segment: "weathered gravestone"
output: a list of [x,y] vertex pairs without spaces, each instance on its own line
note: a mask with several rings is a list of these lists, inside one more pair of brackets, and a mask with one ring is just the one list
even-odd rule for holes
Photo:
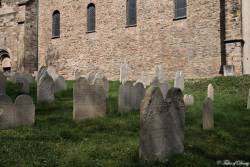
[[50,65],[47,69],[48,74],[51,76],[54,81],[55,82],[59,76],[57,73],[55,68],[51,66]]
[[194,97],[191,95],[189,95],[185,94],[183,99],[184,99],[185,106],[192,106],[194,103]]
[[61,76],[57,77],[57,79],[55,81],[55,91],[56,93],[62,91],[67,90],[67,85],[65,79]]
[[104,85],[103,86],[105,90],[106,94],[106,98],[110,97],[109,96],[109,82],[107,78],[105,77],[104,73],[100,72],[96,73],[94,81],[95,80],[99,79],[102,80]]
[[54,96],[55,90],[55,85],[53,80],[51,76],[46,72],[41,77],[38,82],[37,91],[38,91],[37,94],[37,98],[38,102],[53,102],[55,98]]
[[250,89],[249,91],[247,104],[247,109],[250,109]]
[[29,94],[30,92],[30,86],[29,82],[26,78],[22,77],[18,77],[16,78],[16,82],[19,86],[20,84],[21,89],[21,93],[25,94]]
[[203,118],[203,129],[213,129],[214,127],[214,123],[213,108],[213,101],[209,98],[207,97],[204,102],[203,107],[203,114],[202,112]]
[[4,109],[3,110],[2,114],[0,114],[0,129],[15,128],[15,127],[24,126],[29,126],[34,124],[35,120],[35,106],[31,97],[26,95],[21,95],[17,97],[14,105],[11,100],[8,96],[0,96],[0,108]]
[[96,79],[93,84],[89,83],[88,79],[84,78],[85,77],[80,77],[76,82],[74,88],[74,103],[73,120],[78,121],[89,118],[93,118],[101,116],[104,116],[106,113],[106,94],[105,90],[103,86],[104,85],[102,80],[100,79]]
[[155,77],[151,84],[152,87],[159,87],[162,93],[164,98],[166,97],[168,90],[168,85],[167,81],[165,81],[161,83],[159,79],[156,77]]
[[29,84],[34,82],[35,80],[33,76],[31,75],[33,74],[26,73],[22,73],[21,76],[22,77],[26,79],[29,83]]
[[125,63],[121,65],[120,68],[120,81],[123,85],[127,80],[128,82],[128,72],[129,68],[127,63]]
[[88,82],[91,84],[93,84],[95,79],[96,73],[92,71],[88,73],[87,76]]
[[6,78],[0,70],[0,95],[5,95],[6,93]]
[[207,97],[211,99],[213,102],[214,98],[214,88],[212,84],[209,84],[208,86]]
[[182,153],[184,149],[183,141],[184,142],[185,111],[185,107],[183,99],[183,95],[180,89],[172,88],[168,91],[167,96],[164,98],[161,91],[158,87],[150,87],[147,91],[142,104],[140,114],[140,146],[139,155],[141,160],[146,161],[158,160],[161,161],[167,161],[171,154]]
[[185,83],[183,82],[185,82],[183,72],[179,71],[177,72],[176,73],[176,78],[175,76],[174,86],[175,88],[179,88],[183,91],[184,91],[184,87]]
[[224,72],[224,76],[234,76],[234,65],[224,65],[223,68]]
[[128,81],[123,84],[125,85],[121,84],[120,86],[119,91],[119,111],[122,112],[128,112],[135,111],[140,109],[141,102],[145,94],[145,89],[142,83],[136,83],[134,87],[132,81]]

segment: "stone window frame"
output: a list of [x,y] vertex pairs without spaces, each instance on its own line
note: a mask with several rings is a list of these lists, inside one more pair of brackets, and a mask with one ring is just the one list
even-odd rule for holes
[[177,16],[177,10],[178,12],[177,5],[177,1],[180,1],[178,0],[174,0],[174,20],[173,18],[174,21],[178,20],[187,19],[188,9],[187,11],[188,7],[188,0],[183,0],[186,1],[186,6],[183,8],[179,8],[181,9],[185,9],[185,15],[181,16]]
[[132,27],[136,27],[137,25],[137,0],[133,0],[135,1],[135,12],[134,10],[135,14],[134,12],[135,16],[134,15],[135,19],[134,17],[134,23],[130,23],[130,18],[131,20],[130,15],[132,13],[128,12],[130,11],[129,1],[133,1],[131,0],[126,0],[126,28]]
[[[52,16],[52,39],[59,38],[60,38],[61,24],[60,26],[61,22],[61,14],[59,10],[54,10]],[[57,14],[58,16],[57,18],[55,17]],[[56,23],[57,21],[57,25]]]
[[[96,6],[95,4],[91,2],[91,4],[90,2],[87,6],[87,29],[86,33],[92,33],[96,32]],[[93,7],[94,11],[94,13],[91,13],[95,15],[89,15],[92,14],[88,12],[90,12],[90,7]]]
[[0,9],[2,6],[2,0],[0,0]]

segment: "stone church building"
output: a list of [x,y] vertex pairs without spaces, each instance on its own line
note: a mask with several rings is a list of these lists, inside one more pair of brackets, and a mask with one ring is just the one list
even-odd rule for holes
[[250,0],[244,0],[129,0],[32,0],[0,0],[0,52],[2,69],[6,69],[5,60],[11,61],[11,70],[18,70],[23,69],[30,72],[37,70],[38,66],[54,66],[60,74],[69,79],[73,79],[75,70],[79,69],[86,73],[92,70],[103,70],[109,79],[118,79],[120,65],[125,61],[129,64],[131,80],[138,78],[143,71],[147,74],[153,75],[155,66],[160,64],[172,79],[177,70],[182,70],[187,78],[200,78],[217,76],[223,74],[223,67],[226,65],[233,68],[235,75],[250,74]]

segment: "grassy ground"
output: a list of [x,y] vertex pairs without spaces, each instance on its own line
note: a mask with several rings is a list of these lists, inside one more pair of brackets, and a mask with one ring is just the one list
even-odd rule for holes
[[[43,166],[49,166],[53,167],[58,166],[76,167],[80,166],[89,167],[107,167],[120,166],[124,167],[143,166],[196,167],[209,167],[216,166],[216,160],[242,160],[250,162],[250,111],[246,111],[246,102],[248,91],[250,87],[250,77],[231,77],[225,78],[219,77],[211,80],[201,80],[199,81],[191,80],[186,83],[186,88],[185,93],[193,94],[195,98],[195,105],[189,108],[186,117],[185,144],[185,152],[180,155],[175,155],[170,158],[169,162],[165,164],[155,163],[144,164],[139,162],[138,156],[139,138],[139,113],[121,114],[117,112],[117,101],[119,82],[110,82],[110,91],[109,110],[106,117],[75,123],[72,120],[72,93],[73,81],[68,82],[68,90],[56,95],[56,101],[51,105],[43,104],[37,105],[36,116],[36,123],[32,128],[26,127],[9,130],[0,130],[0,167],[10,167],[15,166],[20,167]],[[215,88],[215,130],[201,130],[201,116],[202,104],[206,95],[206,91],[208,83],[213,83]],[[14,84],[8,84],[8,94],[14,99],[18,94],[18,90]],[[36,90],[33,84],[31,94],[35,98]]]

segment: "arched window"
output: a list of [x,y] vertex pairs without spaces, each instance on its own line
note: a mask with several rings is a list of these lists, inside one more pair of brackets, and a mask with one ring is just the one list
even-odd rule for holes
[[127,0],[127,25],[130,26],[136,25],[137,20],[136,16],[137,14],[136,9],[137,11],[136,6],[136,0]]
[[52,37],[60,37],[60,12],[57,10],[53,12],[52,21]]
[[178,18],[176,19],[181,18],[185,18],[186,16],[187,3],[186,0],[174,0],[176,1],[175,4],[175,18]]
[[87,10],[87,31],[90,32],[94,32],[96,27],[96,17],[95,19],[96,15],[95,10],[95,5],[92,3],[88,5]]

